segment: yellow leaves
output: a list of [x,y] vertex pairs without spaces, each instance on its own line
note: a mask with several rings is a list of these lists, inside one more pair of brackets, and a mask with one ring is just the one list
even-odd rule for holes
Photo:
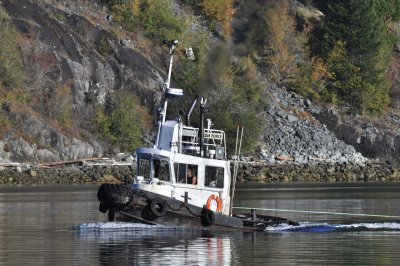
[[203,0],[203,7],[205,14],[216,20],[222,24],[223,31],[225,35],[229,35],[232,31],[231,23],[234,13],[232,2],[232,0]]
[[132,1],[131,4],[131,9],[133,16],[137,17],[139,16],[140,8],[140,1],[136,0],[138,1]]
[[339,61],[345,59],[347,55],[345,47],[345,42],[341,40],[339,40],[335,43],[334,47],[328,57],[330,61]]
[[334,73],[330,72],[327,66],[324,61],[320,58],[313,58],[312,60],[312,64],[313,70],[310,77],[312,86],[317,92],[321,92],[321,90],[325,88],[327,84],[330,80],[334,79]]
[[303,56],[303,47],[305,43],[305,39],[300,34],[296,32],[294,18],[289,13],[289,6],[287,1],[274,1],[266,13],[265,18],[270,38],[265,48],[266,54],[265,62],[268,66],[267,75],[271,80],[281,85],[292,82],[295,77],[299,75],[299,61]]
[[267,24],[268,30],[271,35],[271,42],[275,44],[282,44],[287,47],[289,45],[285,41],[289,32],[294,31],[294,23],[295,23],[293,18],[289,16],[289,7],[287,1],[282,1],[281,3],[277,3],[271,4],[271,6],[266,13],[265,18]]

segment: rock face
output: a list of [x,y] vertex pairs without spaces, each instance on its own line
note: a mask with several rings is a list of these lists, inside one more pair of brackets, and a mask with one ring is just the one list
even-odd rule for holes
[[[89,119],[88,104],[103,106],[109,93],[120,88],[126,88],[134,91],[151,106],[155,104],[154,99],[160,98],[155,96],[159,91],[165,75],[146,58],[129,46],[129,41],[121,41],[107,29],[112,22],[103,17],[97,24],[95,19],[88,21],[89,16],[81,6],[70,1],[44,1],[16,0],[3,0],[1,5],[11,18],[25,40],[23,49],[34,75],[41,77],[35,85],[53,87],[55,82],[72,84],[73,104],[74,112],[80,115],[76,118],[84,121]],[[77,136],[67,135],[34,112],[23,112],[16,110],[10,105],[6,105],[1,107],[19,128],[20,132],[9,132],[4,140],[0,140],[0,159],[7,161],[29,162],[33,163],[91,157],[95,154],[103,154],[108,148],[107,144],[90,137],[83,140]],[[101,13],[100,5],[96,1],[92,1],[91,9],[96,9]],[[21,137],[19,133],[30,138]]]
[[400,117],[396,115],[392,114],[383,122],[387,129],[383,130],[378,128],[371,123],[364,123],[358,116],[342,118],[338,113],[317,109],[319,110],[314,110],[314,115],[318,120],[327,125],[328,129],[334,133],[338,139],[340,139],[353,146],[365,156],[371,158],[385,160],[387,160],[392,163],[400,163]]
[[311,102],[293,93],[287,92],[270,85],[270,95],[269,106],[265,114],[266,128],[264,132],[264,145],[260,157],[273,164],[276,158],[286,157],[298,163],[309,163],[321,161],[326,161],[344,163],[352,163],[364,166],[368,158],[396,164],[400,163],[400,116],[392,113],[384,117],[379,121],[367,121],[358,116],[340,115],[337,111],[331,108],[323,108],[317,105],[313,106]]
[[297,163],[311,163],[314,161],[328,161],[346,163],[365,164],[366,160],[354,147],[345,143],[345,141],[339,139],[330,131],[328,126],[314,118],[310,111],[312,104],[309,100],[304,99],[295,94],[286,92],[270,85],[270,93],[269,106],[264,115],[266,125],[264,133],[263,146],[260,157],[270,163],[275,163],[276,159],[291,160]]
[[[75,138],[69,138],[50,125],[45,121],[37,117],[15,113],[13,116],[15,122],[21,125],[21,131],[32,136],[32,137],[36,139],[37,144],[32,144],[21,138],[16,139],[11,136],[3,142],[0,141],[4,145],[0,145],[0,155],[4,155],[0,157],[6,158],[11,161],[22,162],[50,162],[58,160],[74,160],[80,158],[92,157],[95,152],[102,153],[102,147],[94,140],[88,143]],[[8,143],[8,149],[13,152],[6,153],[4,150],[5,143]],[[41,148],[36,145],[40,145],[47,148]]]

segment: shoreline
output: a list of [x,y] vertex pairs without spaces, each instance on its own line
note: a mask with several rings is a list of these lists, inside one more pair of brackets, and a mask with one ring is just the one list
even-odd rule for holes
[[30,167],[26,169],[22,169],[21,167],[11,168],[6,168],[0,171],[0,185],[25,185],[48,184],[98,184],[107,182],[112,183],[117,183],[124,182],[126,177],[128,181],[134,172],[132,167],[127,165],[105,165],[87,166],[67,166],[48,168],[44,168]]
[[[237,180],[238,184],[297,183],[357,183],[380,182],[400,182],[400,167],[387,164],[368,164],[363,166],[346,163],[292,164],[254,165],[241,162],[239,166]],[[115,183],[122,183],[131,179],[135,174],[136,170],[134,166],[130,165],[75,165],[71,166],[61,166],[46,168],[30,166],[25,167],[3,167],[0,171],[0,185],[24,185],[47,184],[86,184]]]
[[400,182],[400,167],[384,163],[368,163],[365,165],[358,165],[349,163],[329,162],[323,162],[315,164],[281,164],[265,166],[261,166],[245,164],[239,164],[238,183],[245,183],[250,182],[257,183],[325,183],[374,182]]

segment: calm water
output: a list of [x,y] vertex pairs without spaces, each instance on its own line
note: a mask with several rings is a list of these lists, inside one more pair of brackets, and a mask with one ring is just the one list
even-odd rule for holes
[[236,193],[235,206],[247,206],[274,209],[264,213],[288,218],[302,222],[300,227],[279,227],[256,233],[212,233],[203,231],[193,231],[183,228],[171,228],[107,222],[105,215],[99,212],[96,196],[97,186],[48,186],[26,187],[0,187],[0,265],[192,265],[400,265],[400,225],[400,185],[374,184],[370,185],[349,184],[345,185],[303,185],[245,186],[239,187]]

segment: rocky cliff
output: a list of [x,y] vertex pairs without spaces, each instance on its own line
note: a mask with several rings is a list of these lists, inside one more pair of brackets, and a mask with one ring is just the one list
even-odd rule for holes
[[[122,31],[120,38],[108,29],[116,27],[96,0],[83,6],[71,1],[52,1],[6,0],[1,2],[2,7],[12,20],[24,41],[22,49],[25,57],[25,62],[30,62],[29,69],[37,73],[30,73],[35,76],[34,81],[40,83],[41,87],[48,87],[52,90],[56,83],[72,83],[73,120],[77,127],[85,128],[89,115],[91,105],[102,105],[106,100],[106,95],[116,89],[127,88],[135,91],[149,106],[153,105],[165,74],[158,66],[135,49],[135,43],[125,38]],[[2,105],[2,111],[12,122],[13,128],[2,134],[4,138],[0,142],[0,161],[43,162],[90,157],[108,152],[108,145],[97,139],[87,131],[79,134],[71,134],[66,130],[61,129],[40,115],[40,106],[35,110],[22,110],[7,102]],[[54,101],[54,105],[60,104]]]
[[[97,1],[84,1],[86,5],[81,5],[81,1],[57,1],[1,0],[1,6],[11,19],[25,41],[21,49],[25,54],[25,62],[30,62],[30,70],[42,87],[51,87],[58,83],[72,83],[72,96],[74,122],[79,129],[74,132],[61,128],[42,116],[37,109],[21,109],[6,101],[1,107],[1,112],[12,121],[12,128],[1,132],[3,137],[0,141],[0,162],[13,161],[35,163],[91,157],[113,152],[107,143],[97,137],[86,126],[93,105],[103,105],[109,93],[120,88],[126,88],[136,92],[151,110],[159,100],[159,89],[165,78],[165,68],[152,49],[141,44],[139,39],[133,40],[113,22],[107,10]],[[318,106],[311,102],[272,84],[268,84],[269,98],[269,106],[262,115],[265,122],[262,140],[262,149],[258,155],[263,160],[273,164],[279,161],[293,161],[300,164],[324,161],[365,165],[366,157],[393,161],[400,160],[400,118],[397,111],[390,113],[388,117],[380,122],[366,121],[359,117],[340,116],[335,110]]]

